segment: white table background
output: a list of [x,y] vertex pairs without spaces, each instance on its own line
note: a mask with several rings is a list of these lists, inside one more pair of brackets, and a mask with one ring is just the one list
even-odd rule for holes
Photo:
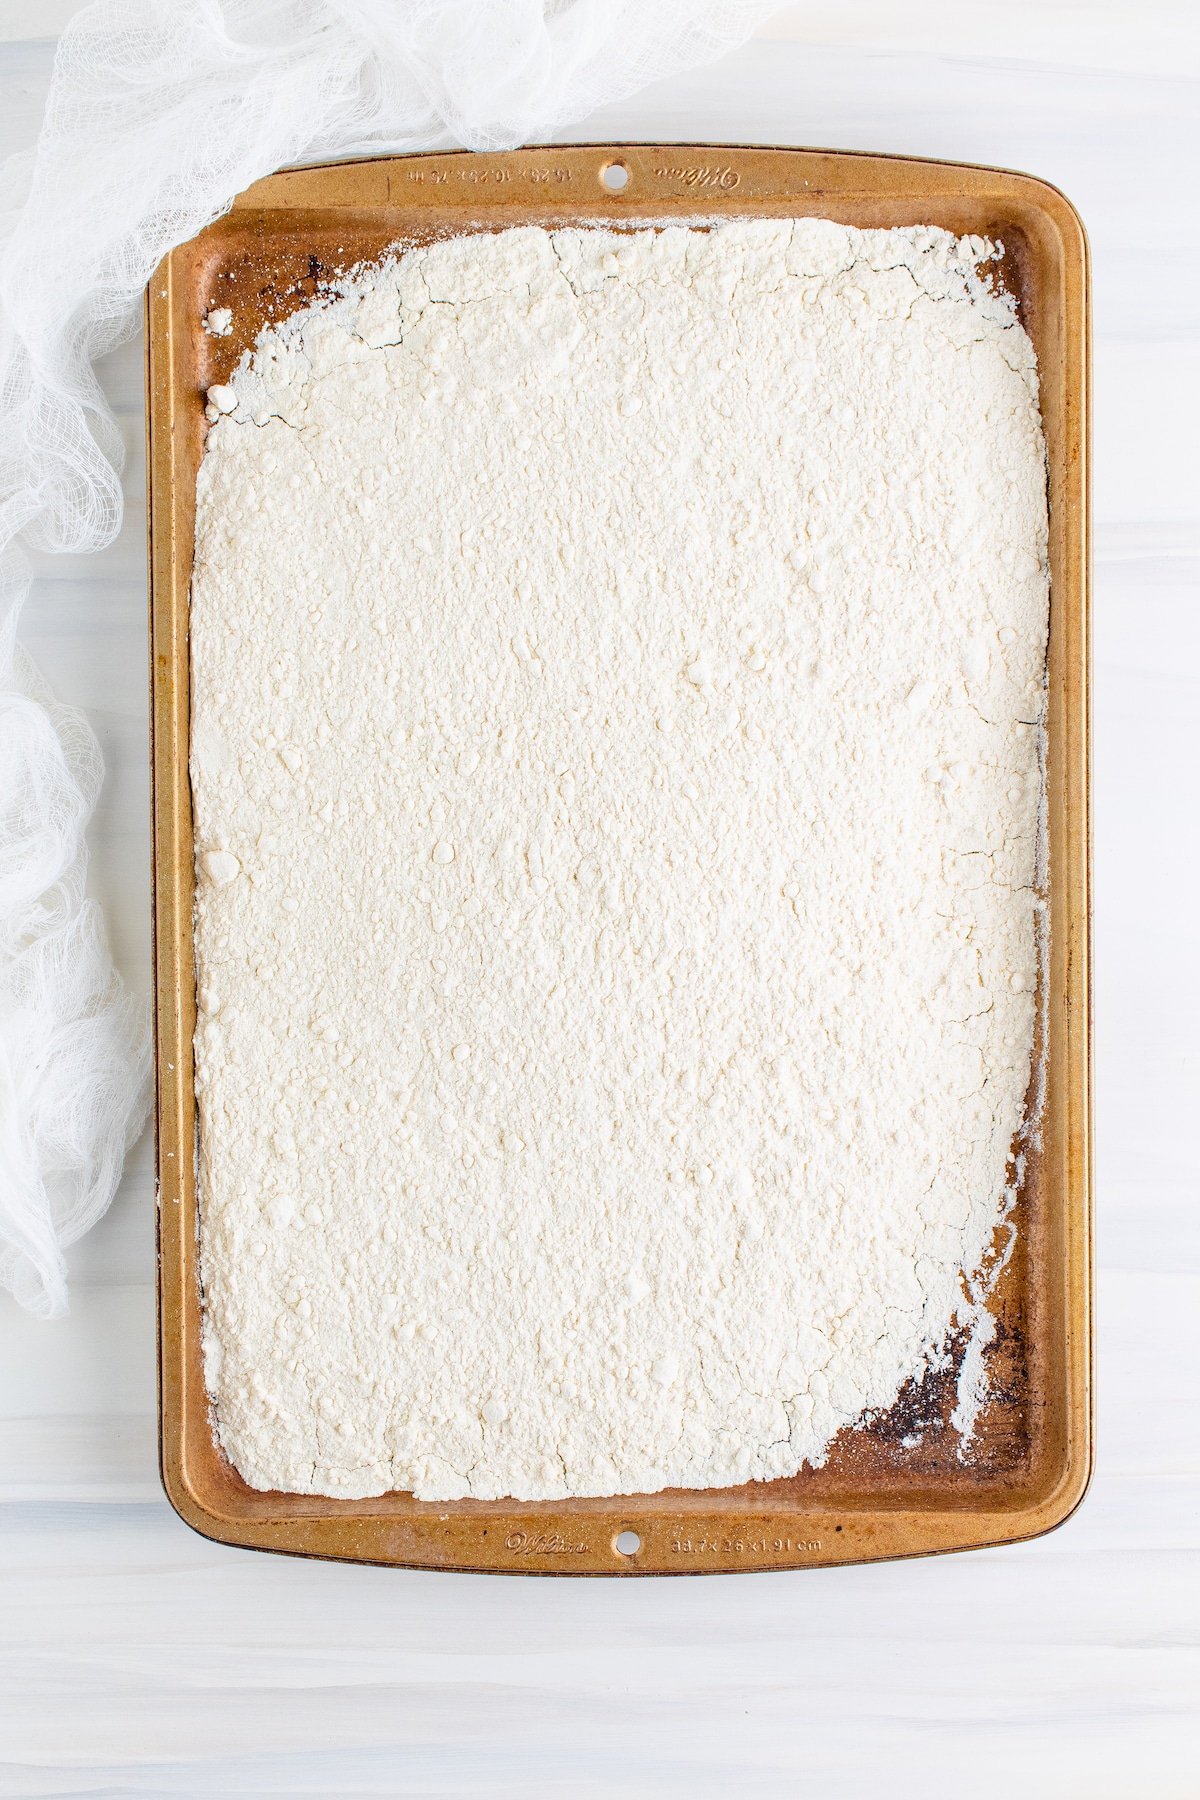
[[[1021,167],[1057,182],[1083,211],[1095,254],[1099,1460],[1091,1495],[1063,1530],[1031,1545],[911,1564],[682,1580],[523,1580],[320,1565],[224,1549],[191,1534],[164,1503],[156,1471],[152,1155],[142,1141],[109,1216],[71,1255],[72,1314],[38,1324],[0,1295],[0,1792],[6,1795],[667,1797],[941,1796],[1185,1800],[1200,1795],[1200,1448],[1196,1338],[1200,1317],[1200,983],[1196,777],[1200,769],[1200,336],[1199,21],[1187,0],[807,0],[723,63],[664,83],[580,123],[572,138],[754,141],[913,153]],[[110,357],[105,378],[128,441],[127,514],[119,541],[100,557],[43,560],[24,635],[61,695],[85,707],[101,735],[109,771],[92,834],[93,874],[121,967],[136,990],[149,988],[149,864],[141,341]],[[32,142],[67,0],[0,0],[0,154]]]

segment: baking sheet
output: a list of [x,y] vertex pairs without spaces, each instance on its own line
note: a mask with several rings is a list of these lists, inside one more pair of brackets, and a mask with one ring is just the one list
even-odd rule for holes
[[[163,1480],[176,1511],[205,1535],[247,1546],[396,1564],[534,1572],[630,1574],[798,1566],[928,1552],[1029,1537],[1060,1523],[1082,1496],[1091,1466],[1090,1078],[1088,588],[1088,274],[1086,241],[1076,213],[1057,191],[1028,177],[952,164],[824,152],[646,145],[557,148],[485,157],[451,154],[334,165],[276,175],[246,191],[229,214],[165,259],[147,291],[160,1305],[160,1437]],[[240,1479],[213,1442],[201,1366],[196,1227],[191,807],[187,768],[189,684],[187,610],[193,547],[195,477],[204,445],[204,390],[227,375],[262,327],[312,300],[324,281],[394,244],[516,224],[637,224],[804,215],[828,217],[859,226],[930,224],[1004,240],[1002,272],[1038,353],[1049,464],[1051,580],[1048,735],[1050,949],[1042,991],[1046,1081],[1041,1150],[1030,1157],[1013,1214],[1017,1245],[991,1299],[998,1327],[988,1358],[991,1397],[967,1459],[948,1420],[954,1401],[954,1365],[909,1387],[886,1414],[839,1436],[823,1469],[736,1488],[564,1502],[419,1503],[400,1493],[358,1502],[255,1492]],[[233,308],[233,335],[210,337],[201,321],[213,306]],[[608,186],[614,164],[627,176],[619,192]]]

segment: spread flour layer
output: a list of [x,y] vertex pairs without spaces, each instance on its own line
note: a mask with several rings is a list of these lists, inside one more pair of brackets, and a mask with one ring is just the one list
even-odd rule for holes
[[986,279],[993,246],[928,229],[862,232],[812,220],[634,232],[510,230],[402,253],[264,336],[227,385],[210,390],[191,615],[204,1363],[221,1445],[251,1485],[314,1493],[547,1498],[726,1484],[793,1473],[968,1336],[978,1349],[990,1328],[978,1279],[1002,1217],[1030,1071],[1037,969],[1037,856],[1048,593],[1044,462],[1034,353],[1010,303]]

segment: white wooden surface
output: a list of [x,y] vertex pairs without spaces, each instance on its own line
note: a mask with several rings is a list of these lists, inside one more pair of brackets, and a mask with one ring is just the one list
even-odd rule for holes
[[[569,136],[757,141],[899,151],[1007,164],[1048,176],[1072,195],[1090,228],[1096,267],[1097,1008],[1099,1064],[1099,1468],[1089,1499],[1063,1531],[1027,1547],[875,1569],[633,1582],[454,1577],[301,1563],[212,1547],[178,1523],[161,1497],[155,1467],[152,1208],[149,1145],[138,1147],[111,1215],[72,1255],[73,1309],[67,1322],[42,1326],[0,1301],[0,1794],[26,1796],[679,1796],[976,1796],[1190,1799],[1200,1793],[1200,1446],[1196,1336],[1200,1310],[1200,979],[1195,781],[1200,765],[1200,493],[1194,439],[1200,400],[1200,259],[1196,229],[1200,30],[1190,0],[812,0],[782,15],[739,54],[595,115]],[[129,440],[126,527],[103,557],[44,565],[25,635],[60,692],[89,709],[110,768],[94,831],[94,873],[120,962],[137,989],[148,987],[148,813],[140,345],[113,356],[106,378]],[[66,0],[0,0],[0,152],[31,142]]]

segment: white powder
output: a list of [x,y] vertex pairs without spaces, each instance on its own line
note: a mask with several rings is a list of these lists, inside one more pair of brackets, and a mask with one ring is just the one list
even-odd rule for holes
[[201,477],[192,619],[205,1363],[222,1445],[254,1486],[343,1495],[552,1497],[725,1484],[794,1473],[968,1332],[973,1393],[989,1328],[976,1273],[992,1246],[1029,1075],[1035,983],[1035,864],[1047,595],[1044,466],[1033,351],[1012,310],[974,272],[991,247],[929,229],[863,233],[811,220],[637,233],[510,231],[416,250],[274,332],[217,394]]

